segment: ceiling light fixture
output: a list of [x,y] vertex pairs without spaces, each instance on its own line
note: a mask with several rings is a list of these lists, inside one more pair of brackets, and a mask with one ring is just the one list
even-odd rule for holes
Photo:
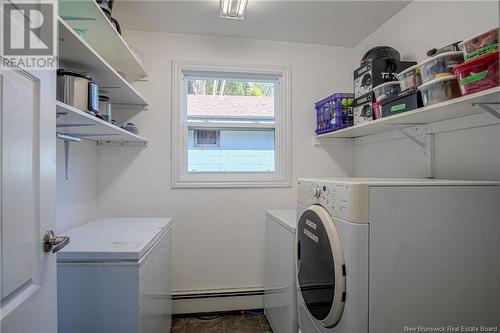
[[248,0],[220,0],[220,13],[221,17],[225,18],[240,19],[244,19],[244,13],[247,6],[247,4]]

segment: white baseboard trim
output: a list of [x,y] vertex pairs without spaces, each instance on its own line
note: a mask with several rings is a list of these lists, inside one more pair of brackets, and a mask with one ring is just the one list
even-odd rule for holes
[[172,300],[173,302],[173,314],[207,313],[212,312],[221,312],[241,310],[259,309],[263,308],[263,302],[264,288],[249,288],[247,289],[230,289],[181,291],[173,292]]

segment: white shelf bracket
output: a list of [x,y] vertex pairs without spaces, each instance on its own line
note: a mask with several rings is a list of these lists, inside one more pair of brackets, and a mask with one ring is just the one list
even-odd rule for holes
[[103,141],[98,141],[97,144],[99,146],[117,146],[125,147],[123,146],[132,147],[148,147],[148,142],[135,142],[131,141],[127,142],[123,142]]
[[315,137],[313,140],[313,145],[316,146],[331,146],[348,145],[352,145],[355,141],[351,138],[319,138]]
[[436,173],[435,170],[436,161],[435,148],[435,133],[428,133],[426,128],[424,138],[425,145],[424,150],[423,160],[425,172],[427,178],[435,178]]
[[69,151],[69,146],[70,142],[79,142],[82,140],[78,137],[77,137],[61,133],[56,133],[56,138],[64,140],[64,145],[65,165],[65,179],[67,180],[69,179],[68,175],[68,171]]
[[500,119],[500,111],[493,108],[489,105],[499,105],[500,103],[500,102],[490,102],[488,103],[473,103],[472,106],[478,106],[480,107],[487,112],[491,114],[497,118]]
[[423,136],[422,140],[419,139],[409,134],[402,128],[400,126],[408,127],[410,125],[423,125],[421,124],[390,124],[388,125],[399,132],[411,141],[416,144],[423,149],[423,161],[425,172],[427,178],[435,178],[435,165],[436,161],[435,154],[435,137],[434,133],[429,133],[426,125],[423,126]]
[[[417,125],[422,125],[420,124],[387,124],[391,127],[399,132],[407,138],[422,148],[425,149],[426,146],[425,141],[425,133],[424,136],[424,140],[420,140],[413,136],[407,133],[404,129],[399,126],[402,126],[407,127]],[[425,129],[424,132],[426,132]]]

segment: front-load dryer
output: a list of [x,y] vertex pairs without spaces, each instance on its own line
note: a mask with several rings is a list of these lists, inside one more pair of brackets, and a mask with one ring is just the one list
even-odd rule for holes
[[464,329],[477,330],[500,327],[497,304],[500,297],[500,262],[497,257],[500,252],[500,182],[486,182],[406,179],[300,179],[298,187],[298,221],[296,235],[297,294],[299,325],[301,333],[391,333],[417,331]]

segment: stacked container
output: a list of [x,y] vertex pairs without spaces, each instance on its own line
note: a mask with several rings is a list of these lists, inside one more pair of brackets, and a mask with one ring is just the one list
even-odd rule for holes
[[423,106],[427,106],[453,99],[462,96],[457,78],[453,73],[453,69],[463,63],[464,59],[464,55],[462,51],[454,51],[450,52],[441,53],[424,61],[418,65],[421,77],[422,83],[418,88],[421,94]]
[[427,82],[423,84],[419,87],[422,97],[423,105],[426,106],[449,100],[461,96],[459,84],[455,75],[448,75]]
[[415,66],[410,67],[403,71],[398,74],[397,77],[398,78],[401,90],[402,91],[413,88],[418,88],[418,86],[422,84],[422,80],[421,76],[420,69],[417,65],[413,65]]
[[459,44],[459,48],[464,52],[464,59],[467,61],[498,50],[499,38],[499,28],[495,28],[477,36],[464,40]]
[[464,59],[467,61],[461,65],[454,68],[452,72],[458,76],[460,83],[460,87],[463,95],[467,95],[495,87],[499,85],[499,53],[498,49],[499,39],[499,28],[495,28],[477,36],[462,41],[459,45],[460,49],[464,51]]
[[418,65],[420,71],[422,82],[423,83],[439,78],[449,75],[453,75],[452,71],[454,67],[464,62],[464,56],[462,51],[455,51],[453,52],[448,52],[439,54],[426,60],[422,62]]
[[460,86],[463,95],[467,95],[495,87],[499,85],[499,51],[495,51],[495,52],[482,55],[466,62],[461,65],[456,67],[453,71],[458,77],[460,82]]

